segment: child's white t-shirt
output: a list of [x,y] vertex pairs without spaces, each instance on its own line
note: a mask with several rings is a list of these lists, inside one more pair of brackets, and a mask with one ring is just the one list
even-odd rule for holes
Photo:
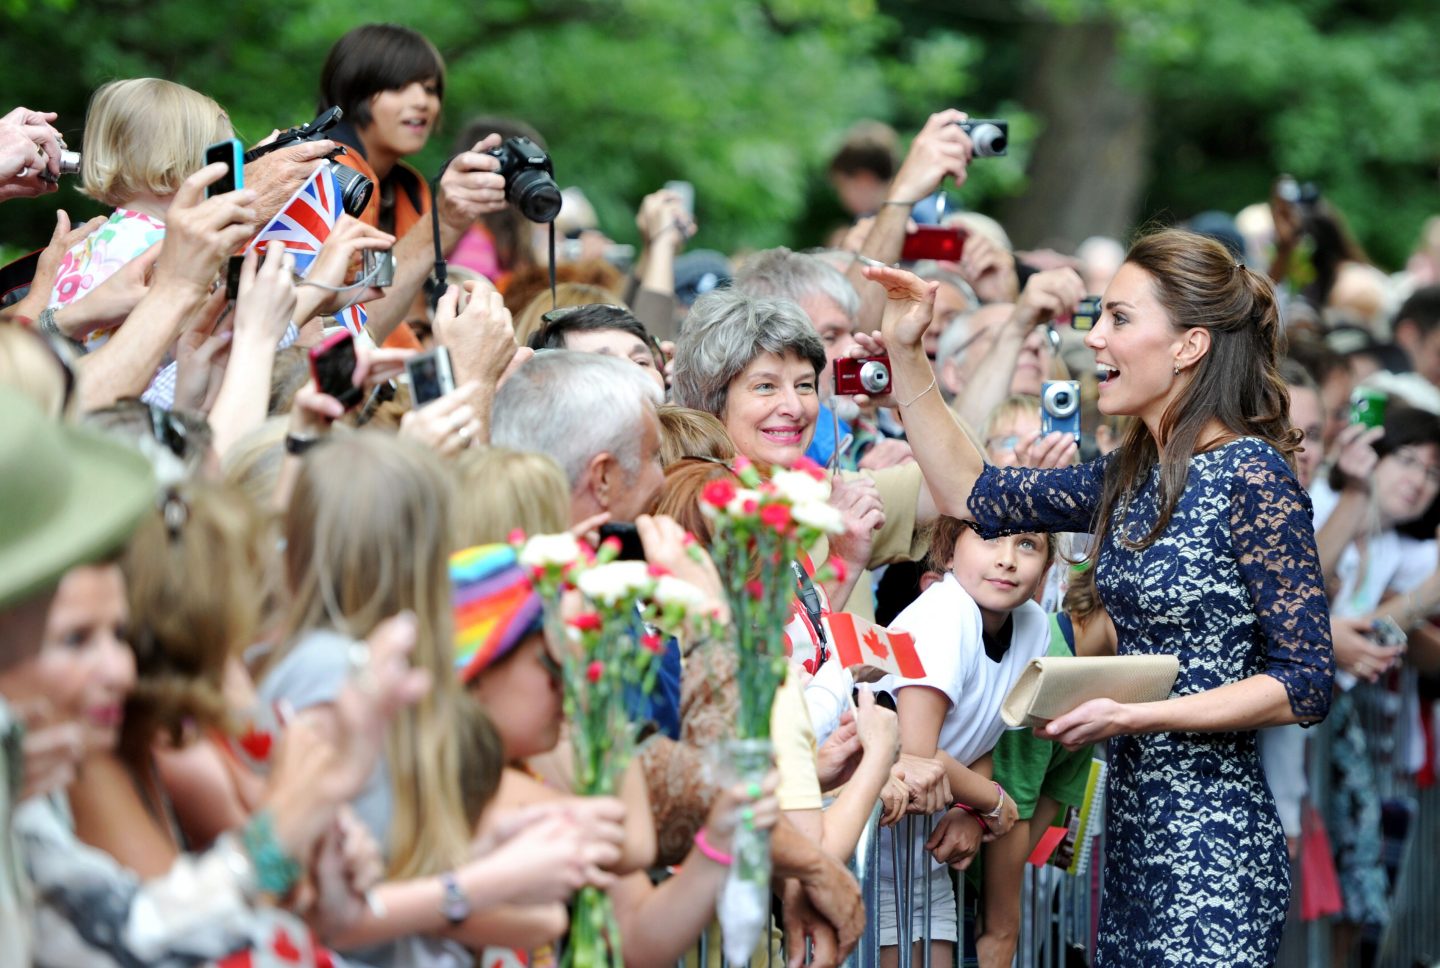
[[926,671],[926,677],[911,679],[888,676],[875,685],[877,690],[895,693],[902,688],[924,686],[945,694],[951,705],[942,723],[937,746],[966,766],[990,752],[1006,728],[999,713],[1004,698],[1029,661],[1047,654],[1050,638],[1049,616],[1033,601],[1027,601],[1012,613],[1013,623],[1010,646],[998,663],[989,658],[984,648],[982,618],[977,604],[949,572],[918,597],[891,623],[890,628],[911,633],[915,640],[916,649]]

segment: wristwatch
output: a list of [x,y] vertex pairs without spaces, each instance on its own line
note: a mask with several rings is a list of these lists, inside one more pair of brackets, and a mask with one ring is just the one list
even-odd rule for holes
[[287,434],[284,441],[285,453],[296,456],[302,456],[312,447],[321,441],[321,436],[304,436],[293,434]]
[[461,889],[452,871],[440,874],[440,880],[444,891],[444,895],[441,905],[441,912],[452,926],[457,926],[465,922],[471,914],[472,906],[467,896]]

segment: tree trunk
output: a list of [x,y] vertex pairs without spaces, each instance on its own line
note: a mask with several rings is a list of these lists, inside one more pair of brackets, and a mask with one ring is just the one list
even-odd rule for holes
[[1108,235],[1127,241],[1138,215],[1149,176],[1150,134],[1149,101],[1145,92],[1121,78],[1122,55],[1117,46],[1119,28],[1110,21],[1072,24],[1035,23],[1029,45],[1033,67],[1025,93],[1024,107],[1038,118],[1043,127],[1030,161],[1028,191],[1004,205],[1001,218],[1018,248],[1049,247],[1068,252],[1089,235]]

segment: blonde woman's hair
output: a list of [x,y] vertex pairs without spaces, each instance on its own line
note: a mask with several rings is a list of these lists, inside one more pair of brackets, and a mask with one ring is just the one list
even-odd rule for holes
[[206,146],[233,136],[229,118],[214,100],[185,86],[157,78],[141,78],[108,82],[95,92],[88,107],[83,142],[81,174],[84,194],[115,208],[146,192],[160,196],[173,194],[186,178],[203,167]]
[[1041,402],[1039,397],[1028,394],[1011,394],[996,405],[987,418],[983,433],[984,440],[988,441],[994,434],[997,428],[1022,416],[1034,416],[1039,414]]
[[698,458],[729,462],[734,460],[737,452],[722,422],[709,412],[668,404],[657,409],[660,425],[660,453],[662,465],[667,468],[685,458]]
[[359,431],[324,443],[305,456],[285,518],[285,574],[292,597],[284,644],[270,660],[272,666],[310,630],[329,628],[356,639],[367,637],[382,620],[408,609],[417,619],[417,642],[411,661],[431,673],[433,688],[418,704],[398,714],[386,734],[386,753],[394,806],[388,838],[390,878],[435,875],[465,860],[469,839],[461,788],[461,728],[464,697],[453,669],[452,604],[447,560],[452,549],[453,479],[434,453],[410,441],[372,431]]
[[557,533],[569,529],[570,489],[564,471],[554,459],[545,454],[518,451],[502,447],[488,447],[463,452],[456,460],[460,489],[456,520],[457,546],[468,547],[479,544],[504,543],[512,531],[519,528],[528,535]]
[[288,430],[288,418],[283,416],[271,417],[242,437],[226,451],[222,463],[222,470],[225,480],[243,491],[256,507],[267,510],[275,506],[276,489],[285,456],[283,443]]
[[46,336],[19,323],[5,322],[0,324],[0,384],[9,385],[28,397],[43,412],[52,417],[62,419],[68,416],[66,412],[67,397],[65,365],[58,354],[69,351],[55,346],[47,346]]
[[190,727],[226,730],[230,725],[221,688],[227,661],[254,642],[266,596],[258,592],[265,574],[273,571],[274,547],[259,509],[238,489],[230,485],[187,483],[168,489],[154,510],[141,520],[123,558],[137,668],[137,684],[128,698],[121,745],[128,757],[146,763],[158,735],[179,747]]

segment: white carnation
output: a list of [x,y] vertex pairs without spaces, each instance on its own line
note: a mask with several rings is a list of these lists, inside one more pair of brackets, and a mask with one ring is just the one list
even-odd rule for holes
[[581,559],[581,551],[577,540],[571,533],[565,533],[538,535],[528,539],[518,555],[519,562],[532,568],[554,566],[566,566]]
[[[735,496],[727,505],[726,512],[732,516],[737,516],[758,513],[758,507],[764,499],[765,495],[756,490],[747,488],[739,488]],[[754,502],[756,510],[746,511],[745,506],[747,502]]]
[[654,580],[649,574],[647,564],[642,561],[616,561],[586,570],[579,576],[578,585],[581,592],[591,600],[611,606],[622,599],[644,592],[650,588]]
[[698,587],[687,581],[665,574],[658,579],[653,595],[655,602],[662,606],[673,605],[682,606],[687,613],[694,613],[703,609],[707,603],[707,597]]
[[831,488],[828,480],[818,480],[808,474],[802,472],[781,470],[775,473],[771,480],[778,494],[794,505],[812,502],[825,502],[829,500]]
[[844,518],[840,511],[827,503],[818,501],[809,501],[795,506],[792,510],[793,519],[803,526],[831,534],[839,534],[844,532],[845,528]]

